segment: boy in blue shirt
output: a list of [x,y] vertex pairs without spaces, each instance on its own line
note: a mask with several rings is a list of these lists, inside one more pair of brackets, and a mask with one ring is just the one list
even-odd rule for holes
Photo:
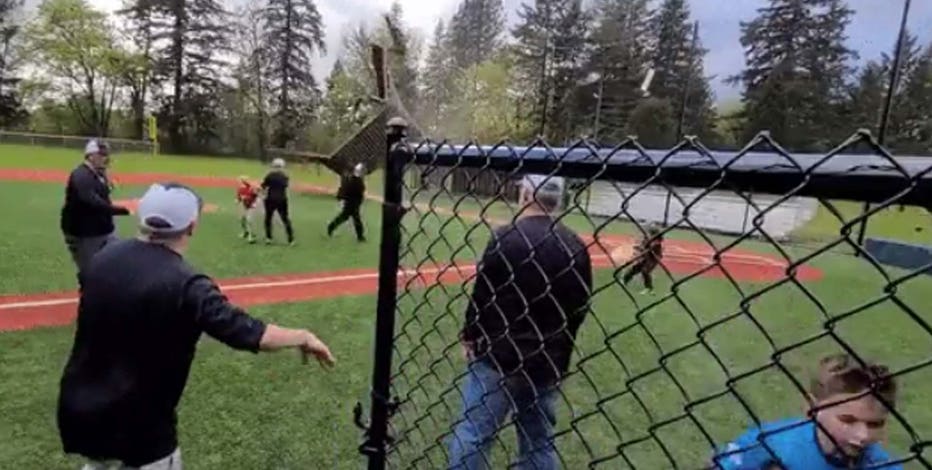
[[901,466],[894,463],[879,443],[884,437],[888,408],[883,402],[894,406],[897,385],[884,366],[872,364],[863,365],[844,354],[829,356],[820,361],[818,372],[811,382],[809,419],[800,418],[768,423],[750,430],[723,448],[713,460],[713,468],[727,470],[820,470],[882,468],[901,470]]

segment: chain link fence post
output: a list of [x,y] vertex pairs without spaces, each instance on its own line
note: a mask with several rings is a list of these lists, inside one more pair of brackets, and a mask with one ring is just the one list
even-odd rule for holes
[[369,457],[369,470],[380,470],[386,467],[386,446],[388,442],[388,422],[393,406],[390,399],[391,361],[393,350],[393,344],[399,259],[401,236],[400,226],[404,212],[402,207],[403,173],[408,153],[395,147],[405,136],[407,123],[398,117],[388,120],[384,194],[381,235],[377,306],[372,384],[370,395],[370,421],[365,440],[359,451]]

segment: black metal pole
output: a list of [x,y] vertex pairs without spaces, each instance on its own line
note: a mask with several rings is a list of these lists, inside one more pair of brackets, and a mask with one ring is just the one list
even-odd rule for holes
[[[878,135],[878,144],[884,145],[892,109],[892,105],[899,82],[901,69],[902,51],[905,40],[906,31],[911,2],[911,0],[904,0],[901,20],[897,42],[895,48],[890,81],[879,124]],[[863,246],[865,240],[868,223],[868,217],[863,217],[860,224],[857,240],[857,246]],[[870,202],[864,202],[862,214],[866,214],[871,208]]]
[[[681,139],[683,135],[683,129],[685,122],[687,112],[689,96],[691,90],[694,68],[695,63],[691,61],[695,56],[694,54],[690,56],[691,60],[686,78],[686,80],[681,101],[681,105],[679,119],[677,127],[676,136],[677,140]],[[699,25],[698,21],[695,21],[693,27],[693,35],[691,43],[691,47],[693,54],[695,51],[698,43]]]
[[387,139],[387,159],[385,169],[384,201],[382,207],[383,220],[381,234],[373,371],[372,378],[370,421],[367,438],[359,450],[369,457],[368,469],[373,470],[384,470],[386,462],[388,423],[390,414],[391,372],[391,363],[393,344],[401,231],[400,226],[403,215],[402,206],[403,175],[407,152],[392,149],[405,135],[406,123],[397,117],[388,122]]
[[[676,140],[678,141],[683,138],[683,130],[685,123],[694,70],[693,69],[694,63],[691,62],[689,70],[687,72],[686,81],[681,99],[681,104],[678,122],[676,132]],[[669,226],[669,215],[672,197],[672,194],[668,187],[666,194],[663,221],[664,228]],[[698,43],[699,25],[697,20],[693,26],[693,36],[691,42],[691,46],[692,52],[695,52]],[[696,55],[691,55],[690,58],[693,59]]]

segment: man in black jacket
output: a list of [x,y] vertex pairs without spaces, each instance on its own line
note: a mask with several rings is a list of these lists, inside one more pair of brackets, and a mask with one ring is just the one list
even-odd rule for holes
[[325,367],[335,363],[329,348],[310,331],[284,328],[262,322],[230,303],[212,280],[188,264],[183,257],[200,217],[201,199],[189,188],[175,184],[153,184],[139,202],[140,237],[110,243],[90,261],[80,298],[74,343],[61,379],[57,415],[60,437],[66,453],[78,454],[92,461],[86,468],[133,468],[181,470],[181,461],[176,426],[176,409],[184,389],[200,336],[204,333],[235,349],[256,352],[295,348],[306,357],[313,356]]
[[332,236],[333,232],[341,225],[352,217],[354,227],[358,241],[362,242],[365,241],[364,232],[364,226],[360,214],[360,209],[365,197],[365,183],[363,178],[365,174],[365,168],[364,164],[360,163],[354,167],[352,174],[342,179],[340,187],[337,194],[337,198],[342,201],[342,210],[330,223],[327,228],[328,236]]
[[289,213],[287,189],[289,185],[289,178],[284,171],[285,163],[283,159],[277,158],[272,161],[272,169],[265,177],[261,186],[265,194],[264,201],[265,216],[264,223],[266,239],[264,243],[268,245],[272,243],[272,217],[277,212],[285,228],[289,245],[294,245],[294,235]]
[[111,186],[106,174],[110,162],[109,149],[104,142],[95,139],[88,142],[85,149],[84,162],[72,171],[67,184],[64,204],[61,212],[60,225],[66,244],[78,271],[79,284],[82,273],[93,256],[108,243],[116,240],[113,216],[130,214],[126,208],[113,205],[110,198]]
[[575,233],[551,216],[562,202],[564,192],[563,179],[529,174],[523,180],[520,194],[521,216],[513,224],[496,229],[477,267],[477,275],[460,336],[469,365],[465,382],[462,386],[463,402],[462,419],[457,422],[450,443],[450,467],[471,470],[485,467],[489,447],[509,414],[513,414],[519,441],[517,468],[554,469],[557,463],[552,434],[559,385],[569,366],[576,335],[586,315],[592,289],[592,267],[587,247]]

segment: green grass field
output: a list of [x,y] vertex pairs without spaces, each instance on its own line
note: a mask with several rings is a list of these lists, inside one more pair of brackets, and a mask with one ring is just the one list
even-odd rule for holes
[[[700,468],[709,457],[709,445],[693,419],[717,442],[726,442],[751,422],[734,395],[727,394],[687,409],[686,404],[724,392],[727,379],[769,364],[774,357],[800,380],[818,355],[839,350],[835,337],[870,357],[889,363],[895,370],[929,360],[932,337],[899,306],[908,306],[927,324],[932,322],[932,279],[916,276],[885,290],[888,282],[905,274],[889,267],[882,273],[858,259],[831,250],[810,261],[826,274],[823,280],[804,285],[819,304],[790,282],[760,294],[765,285],[742,282],[737,288],[719,279],[697,278],[672,288],[672,280],[661,274],[656,297],[630,296],[615,282],[613,271],[599,271],[593,312],[580,333],[574,368],[559,405],[558,446],[567,468],[584,468],[589,461],[612,457],[620,443],[636,443],[624,448],[626,457],[641,469],[670,468],[659,441],[682,468]],[[264,306],[251,310],[256,316],[286,325],[312,328],[330,344],[340,363],[329,373],[303,365],[292,354],[254,355],[232,352],[209,338],[202,342],[180,410],[179,423],[185,466],[195,469],[361,468],[364,464],[356,449],[362,434],[350,422],[355,401],[368,401],[376,296],[364,295],[323,301]],[[453,385],[465,367],[454,344],[463,309],[462,285],[405,292],[399,298],[395,391],[408,401],[393,420],[396,428],[409,430],[393,457],[395,463],[423,468],[441,467],[444,453],[436,441],[455,419],[460,400]],[[202,196],[220,210],[205,215],[191,248],[190,261],[218,278],[264,274],[311,272],[377,266],[380,208],[371,202],[364,207],[370,243],[357,244],[348,225],[332,240],[324,235],[324,225],[338,210],[332,197],[295,196],[292,210],[299,246],[246,246],[237,237],[237,219],[231,190],[202,189]],[[0,468],[77,469],[79,461],[61,453],[54,420],[58,381],[72,341],[72,327],[0,334]],[[74,273],[57,227],[62,185],[0,181],[0,200],[17,202],[0,208],[0,294],[66,291],[74,287]],[[405,219],[405,267],[426,260],[471,259],[481,252],[488,234],[485,228],[469,232],[472,222],[415,211]],[[761,420],[799,414],[803,399],[781,370],[771,367],[735,382],[733,388]],[[244,172],[258,178],[264,169],[255,162],[128,154],[117,157],[113,171],[235,176]],[[932,384],[932,368],[923,368],[903,376],[898,410],[921,441],[932,436],[932,411],[926,403]],[[68,169],[76,163],[74,152],[41,148],[0,146],[0,167]],[[889,210],[870,227],[880,236],[925,235],[913,241],[930,241],[932,230],[914,232],[914,220]],[[823,213],[804,229],[812,239],[829,240],[838,227]],[[893,418],[888,448],[903,457],[912,441],[908,432]],[[297,181],[333,185],[337,179],[325,170],[294,173]],[[499,469],[516,446],[509,429],[494,454]],[[566,222],[583,233],[595,230],[593,222],[575,213]],[[145,188],[121,185],[115,198],[138,197]],[[606,233],[634,233],[632,225],[612,222],[603,229]],[[773,253],[773,246],[746,240],[742,249]],[[119,234],[130,237],[134,225],[131,218],[122,218]],[[785,246],[791,257],[806,256],[808,247]],[[603,468],[627,468],[623,458],[605,461]],[[675,232],[670,237],[697,240],[695,233]],[[743,309],[749,314],[709,326]],[[481,207],[474,202],[462,205],[463,212]],[[727,243],[728,237],[714,236],[713,243]],[[906,213],[924,220],[928,225],[928,214]],[[509,215],[498,206],[493,215]]]

